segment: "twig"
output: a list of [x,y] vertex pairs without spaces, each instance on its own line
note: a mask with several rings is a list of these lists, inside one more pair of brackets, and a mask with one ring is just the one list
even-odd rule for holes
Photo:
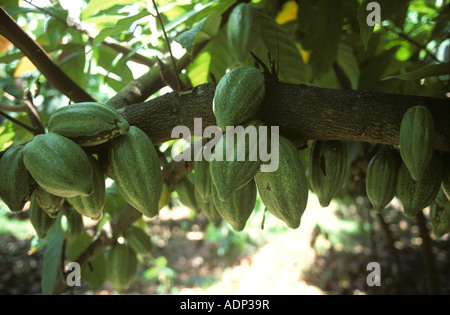
[[12,112],[17,112],[17,113],[21,112],[25,112],[26,110],[26,105],[24,104],[16,105],[12,105],[1,102],[0,103],[0,110],[2,110]]
[[30,59],[37,68],[48,80],[53,86],[70,99],[75,102],[82,102],[86,101],[97,102],[94,98],[85,91],[75,82],[57,65],[53,61],[41,46],[22,29],[10,15],[0,6],[0,34],[1,34],[10,41]]
[[26,130],[34,135],[36,131],[31,127],[21,122],[5,113],[1,111],[0,112],[0,116],[1,116],[19,126]]
[[38,134],[44,134],[45,132],[45,128],[42,122],[38,112],[36,109],[34,105],[32,96],[30,91],[28,91],[24,96],[24,100],[26,107],[26,111],[27,113],[33,128],[35,131],[35,135]]

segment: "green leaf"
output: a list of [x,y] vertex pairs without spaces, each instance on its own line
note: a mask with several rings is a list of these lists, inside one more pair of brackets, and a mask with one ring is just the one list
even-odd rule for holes
[[428,77],[444,75],[450,75],[450,64],[445,63],[443,64],[435,64],[429,65],[413,71],[397,75],[383,77],[381,80],[386,80],[390,79],[395,78],[403,80],[416,80]]
[[54,224],[48,233],[46,239],[46,247],[43,258],[42,277],[41,282],[42,292],[45,296],[53,293],[54,287],[57,277],[58,271],[61,261],[64,238],[60,232],[59,228],[59,224]]
[[340,42],[338,49],[336,61],[340,67],[344,72],[351,83],[352,89],[357,89],[359,80],[359,66],[357,61],[352,51],[351,47]]
[[278,72],[280,81],[297,84],[305,83],[308,81],[307,68],[300,53],[299,49],[296,45],[295,41],[285,32],[281,26],[276,23],[272,17],[264,14],[259,14],[260,26],[260,37],[265,47],[256,54],[260,58],[266,62],[267,61],[267,50],[271,56],[279,66]]
[[91,16],[98,11],[105,10],[110,8],[113,6],[118,5],[123,6],[136,3],[138,1],[134,0],[111,0],[107,1],[101,0],[92,0],[86,8],[82,10],[81,15],[81,19],[84,20]]
[[86,88],[88,80],[87,79],[87,75],[84,71],[86,60],[86,55],[84,49],[80,50],[74,51],[62,60],[60,64],[60,68],[73,80],[82,88]]
[[310,1],[302,1],[299,5],[298,16],[299,26],[306,34],[301,43],[304,49],[311,51],[310,59],[308,63],[310,65],[315,76],[319,76],[329,70],[335,60],[337,53],[338,45],[341,39],[342,31],[342,27],[344,19],[343,12],[343,4],[342,0],[329,1],[325,0],[319,0],[314,2]]
[[189,30],[184,32],[175,38],[187,51],[188,53],[192,53],[193,47],[196,43],[200,43],[206,40],[212,39],[216,35],[219,30],[221,21],[221,15],[214,13],[206,17]]
[[363,0],[363,1],[357,10],[357,16],[360,29],[360,36],[364,46],[364,49],[367,50],[367,46],[374,29],[374,26],[369,26],[367,22],[367,17],[368,13],[367,8],[367,4],[371,1],[369,0]]
[[147,11],[141,11],[141,12],[135,15],[124,18],[118,21],[115,25],[115,26],[107,28],[101,30],[99,34],[95,37],[93,41],[93,45],[95,45],[103,41],[106,37],[111,36],[117,35],[124,32],[127,32],[133,23],[151,14]]
[[107,264],[105,256],[103,252],[100,252],[89,264],[82,269],[81,273],[81,277],[83,280],[96,287],[101,287],[106,279],[106,264]]

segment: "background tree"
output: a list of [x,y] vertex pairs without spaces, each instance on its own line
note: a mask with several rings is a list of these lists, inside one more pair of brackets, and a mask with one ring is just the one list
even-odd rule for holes
[[[185,125],[194,133],[194,118],[202,118],[203,128],[215,124],[212,102],[216,83],[231,69],[243,64],[253,66],[257,60],[273,72],[265,76],[270,82],[257,117],[267,125],[280,126],[280,133],[292,141],[299,149],[305,166],[309,164],[309,149],[313,139],[346,141],[350,153],[345,187],[336,198],[348,203],[361,195],[367,201],[364,186],[365,170],[370,159],[376,152],[386,147],[398,147],[401,120],[406,110],[419,104],[429,108],[435,121],[436,131],[435,149],[447,155],[450,150],[450,109],[448,83],[450,74],[448,29],[449,1],[375,1],[381,10],[381,25],[367,25],[367,15],[377,12],[367,9],[370,1],[251,1],[257,13],[258,28],[251,51],[244,60],[237,60],[232,53],[226,29],[230,14],[240,0],[178,2],[174,1],[81,1],[73,8],[62,2],[44,3],[13,0],[4,0],[0,8],[2,92],[0,103],[1,125],[0,148],[2,156],[7,148],[28,142],[36,135],[44,132],[49,116],[56,109],[72,102],[99,101],[112,106],[132,125],[144,131],[159,150],[166,192],[175,191],[177,185],[194,168],[192,163],[175,163],[170,156],[171,148],[178,140],[170,138],[174,126]],[[105,275],[95,271],[88,275],[89,270],[105,270],[104,254],[131,225],[140,224],[141,213],[125,203],[111,185],[107,191],[104,215],[95,225],[93,235],[83,232],[76,242],[68,242],[57,228],[52,228],[46,238],[42,288],[44,293],[63,292],[67,287],[63,281],[57,281],[60,262],[56,257],[79,262],[85,279],[102,284]],[[427,251],[430,291],[437,292],[439,283],[433,277],[432,256]],[[420,213],[417,218],[425,244],[429,238],[424,216]],[[102,154],[104,147],[98,146],[89,153]],[[66,203],[64,213],[72,206]]]

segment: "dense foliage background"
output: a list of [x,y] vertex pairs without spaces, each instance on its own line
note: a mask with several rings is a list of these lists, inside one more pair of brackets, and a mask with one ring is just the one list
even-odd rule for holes
[[[256,266],[262,247],[271,250],[262,260],[279,259],[284,263],[262,267],[274,284],[292,278],[274,270],[285,270],[296,279],[288,293],[450,293],[450,241],[447,235],[437,238],[432,232],[426,209],[421,221],[405,218],[396,199],[381,215],[373,213],[365,192],[364,180],[368,162],[380,145],[349,142],[349,169],[344,186],[331,206],[325,209],[320,208],[311,192],[307,211],[298,232],[292,230],[266,214],[262,230],[263,206],[259,200],[244,232],[235,233],[226,222],[210,225],[204,216],[183,207],[174,191],[159,217],[151,220],[141,218],[135,223],[148,232],[154,245],[153,255],[141,257],[137,279],[126,292],[153,293],[174,293],[201,288],[218,293],[251,292],[235,288],[244,267]],[[274,59],[280,81],[336,89],[366,90],[442,98],[449,97],[450,3],[443,0],[421,0],[377,1],[381,8],[382,24],[370,28],[365,22],[367,1],[347,0],[286,1],[263,0],[251,2],[259,11],[260,31],[253,51],[267,66]],[[171,52],[175,59],[189,58],[186,66],[178,69],[182,81],[188,88],[219,79],[230,69],[238,65],[230,52],[225,27],[229,13],[237,0],[207,1],[157,1],[158,17],[153,1],[119,0],[36,1],[2,0],[0,5],[51,57],[58,66],[87,93],[100,102],[107,102],[130,83],[149,73],[156,73],[146,82],[148,94],[143,100],[155,98],[173,90],[167,86],[162,88],[157,57],[172,69]],[[55,287],[59,260],[50,265],[50,259],[62,255],[64,261],[73,261],[91,243],[96,233],[126,205],[111,182],[108,189],[104,215],[99,222],[85,220],[86,231],[74,242],[63,242],[59,236],[42,240],[36,237],[28,221],[27,211],[12,215],[4,204],[0,205],[0,293],[51,293]],[[31,125],[24,100],[32,101],[44,125],[54,110],[72,101],[51,84],[20,50],[0,35],[0,150],[32,140],[33,134],[18,123]],[[82,273],[83,286],[73,288],[74,292],[115,292],[100,271],[91,276]],[[382,266],[383,286],[367,287],[365,266],[371,261],[378,261]],[[169,163],[173,140],[159,145]],[[105,264],[106,248],[93,262],[101,271]],[[318,287],[317,291],[295,291],[300,285]],[[309,153],[308,149],[301,152],[304,163],[308,165]],[[250,55],[245,64],[253,65],[254,61]],[[46,255],[55,244],[59,249]],[[441,191],[439,199],[448,204]],[[301,238],[302,246],[291,240]],[[259,288],[274,288],[272,283]],[[263,293],[280,293],[275,289]],[[163,34],[162,23],[169,41]]]

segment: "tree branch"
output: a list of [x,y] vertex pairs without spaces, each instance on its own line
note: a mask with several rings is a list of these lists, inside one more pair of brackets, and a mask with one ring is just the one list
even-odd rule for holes
[[96,100],[85,91],[58,67],[40,45],[26,33],[4,9],[0,5],[0,34],[1,34],[10,41],[28,57],[38,69],[47,79],[53,86],[70,99],[75,102],[79,102],[90,101],[95,102]]
[[[393,94],[371,91],[339,90],[277,82],[268,88],[257,117],[267,125],[280,127],[280,133],[298,144],[311,139],[332,140],[330,139],[395,145],[399,145],[399,135],[400,125],[404,112],[410,107],[417,105],[427,106],[432,112],[436,127],[436,139],[435,146],[437,150],[450,152],[450,100],[446,99],[409,95]],[[156,145],[172,139],[171,134],[173,127],[184,125],[194,132],[194,118],[202,118],[202,129],[216,123],[212,108],[214,93],[214,84],[202,84],[187,93],[172,92],[146,102],[130,105],[118,110],[130,124],[141,128]]]

